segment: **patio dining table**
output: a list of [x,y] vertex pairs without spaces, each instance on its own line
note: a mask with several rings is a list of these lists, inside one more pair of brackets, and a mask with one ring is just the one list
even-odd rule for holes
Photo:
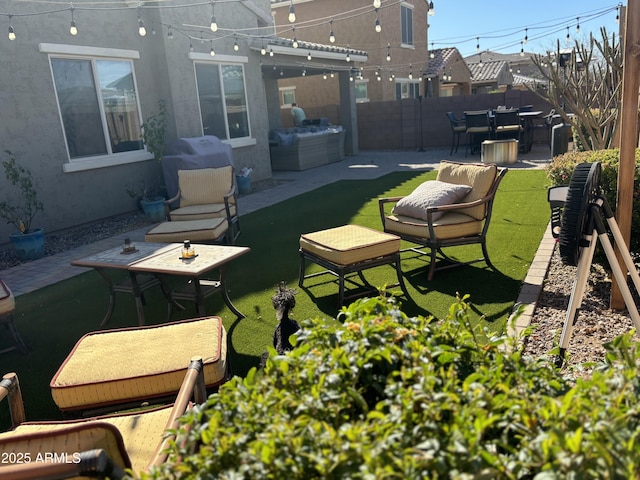
[[[523,140],[521,146],[522,153],[527,153],[531,151],[533,140],[533,120],[544,113],[541,111],[519,111],[518,113],[523,129]],[[489,110],[489,116],[492,122],[493,136],[495,136],[495,127],[493,126],[494,110]]]
[[[134,250],[125,252],[122,247],[116,247],[70,262],[75,266],[94,268],[109,285],[110,298],[108,310],[100,326],[106,325],[112,316],[115,307],[116,293],[127,293],[134,296],[139,326],[145,325],[143,291],[156,286],[160,286],[169,306],[174,305],[184,308],[177,302],[177,298],[196,301],[198,312],[201,316],[205,316],[204,299],[212,293],[220,292],[231,311],[240,317],[244,317],[231,302],[225,284],[225,273],[229,263],[234,259],[249,252],[248,247],[195,244],[196,256],[187,260],[180,259],[182,244],[174,243],[168,244],[164,243],[144,242],[136,245]],[[181,297],[176,294],[185,289],[171,291],[164,276],[189,277],[188,292]],[[128,274],[124,279],[115,280],[109,270],[124,271]],[[214,281],[202,278],[215,269],[219,269],[219,277]]]

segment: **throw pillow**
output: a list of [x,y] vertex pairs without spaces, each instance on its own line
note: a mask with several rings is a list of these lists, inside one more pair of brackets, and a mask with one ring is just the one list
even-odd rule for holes
[[[455,184],[434,180],[423,182],[410,194],[399,201],[397,203],[393,209],[394,214],[402,215],[420,219],[427,220],[427,208],[453,204],[457,203],[465,197],[472,189],[472,186]],[[436,212],[431,216],[434,221],[440,218],[444,214],[441,212]]]

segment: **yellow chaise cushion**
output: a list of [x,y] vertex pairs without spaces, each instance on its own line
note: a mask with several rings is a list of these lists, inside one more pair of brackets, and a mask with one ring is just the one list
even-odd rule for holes
[[229,165],[224,167],[216,168],[209,168],[189,170],[178,170],[178,179],[181,196],[180,201],[180,207],[192,205],[197,205],[219,203],[224,203],[224,197],[230,190],[233,183],[233,167]]
[[400,250],[400,238],[394,235],[355,225],[347,225],[325,230],[304,234],[300,238],[300,248],[304,251],[310,253],[315,256],[329,261],[337,265],[348,265],[396,253]]
[[208,317],[153,326],[126,328],[89,333],[81,338],[55,374],[50,383],[53,400],[61,410],[81,410],[176,394],[180,388],[185,374],[185,367],[193,356],[202,356],[204,363],[205,382],[209,388],[225,381],[227,365],[227,343],[226,332],[219,317]]
[[[467,185],[471,186],[472,190],[464,197],[463,202],[471,202],[482,198],[488,193],[496,178],[498,171],[496,165],[461,164],[453,162],[441,161],[438,171],[437,180],[449,183]],[[484,219],[486,212],[486,205],[479,206],[460,210],[460,212],[469,215],[478,220]]]

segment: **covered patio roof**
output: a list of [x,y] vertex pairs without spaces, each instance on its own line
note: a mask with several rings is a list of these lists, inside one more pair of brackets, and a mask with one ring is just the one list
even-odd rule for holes
[[330,71],[338,72],[343,71],[349,71],[357,69],[356,63],[365,63],[369,60],[367,52],[333,45],[327,45],[304,41],[297,41],[297,47],[294,47],[294,39],[276,37],[266,37],[262,39],[254,38],[249,45],[252,50],[263,52],[262,73],[265,78],[279,79],[300,77],[304,75],[318,75]]

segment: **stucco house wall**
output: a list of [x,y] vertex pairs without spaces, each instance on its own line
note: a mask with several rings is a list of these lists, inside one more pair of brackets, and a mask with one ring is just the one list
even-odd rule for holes
[[[70,13],[69,9],[43,14],[43,4],[8,5],[6,0],[0,4],[0,13],[11,11],[16,40],[2,40],[0,79],[2,105],[5,121],[0,122],[1,159],[7,159],[4,150],[11,150],[21,164],[32,170],[39,197],[46,209],[35,218],[34,227],[42,227],[48,233],[135,210],[137,204],[126,192],[127,187],[159,178],[161,169],[150,153],[144,151],[118,158],[113,154],[102,163],[94,161],[91,168],[77,168],[78,164],[69,161],[48,52],[79,52],[86,48],[92,58],[101,50],[107,59],[115,52],[134,52],[133,65],[142,121],[158,111],[158,101],[166,101],[168,122],[167,145],[179,137],[203,136],[193,61],[210,54],[210,41],[199,42],[177,32],[182,25],[208,25],[211,14],[211,5],[178,9],[144,8],[143,15],[148,33],[142,38],[138,33],[138,3],[129,8],[87,10],[77,1],[74,16],[79,32],[76,37],[69,34]],[[258,55],[250,50],[246,40],[240,39],[238,52],[233,50],[233,39],[225,38],[214,43],[218,55],[239,58],[243,66],[251,136],[250,140],[240,143],[232,141],[234,162],[238,168],[249,166],[254,169],[254,180],[271,177],[268,141],[267,101]],[[222,4],[215,11],[219,23],[231,29],[262,26],[269,15],[269,0]],[[16,230],[3,222],[0,226],[0,244],[8,244],[8,234]],[[10,184],[0,173],[0,192],[7,192]],[[175,25],[173,39],[168,38],[167,25]],[[259,21],[255,11],[262,11],[266,14]]]

